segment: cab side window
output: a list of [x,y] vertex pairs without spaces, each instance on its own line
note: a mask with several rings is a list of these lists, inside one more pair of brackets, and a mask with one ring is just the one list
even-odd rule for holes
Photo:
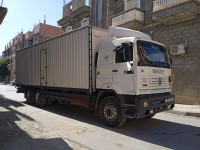
[[[115,58],[115,63],[121,63],[126,62],[125,59],[125,55],[124,57],[125,53],[124,55],[124,49],[120,46],[118,46],[115,50],[116,53]],[[131,60],[133,60],[133,46],[132,43],[129,47],[130,52],[131,56]]]
[[117,63],[121,63],[125,62],[124,57],[123,49],[121,47],[120,49],[116,51],[116,57],[115,62]]

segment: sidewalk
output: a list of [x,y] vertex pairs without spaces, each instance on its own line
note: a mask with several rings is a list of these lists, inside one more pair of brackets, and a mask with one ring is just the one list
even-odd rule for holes
[[198,117],[200,118],[200,105],[189,105],[179,104],[175,104],[175,106],[173,110],[167,111],[167,113],[169,113],[181,115],[187,116]]

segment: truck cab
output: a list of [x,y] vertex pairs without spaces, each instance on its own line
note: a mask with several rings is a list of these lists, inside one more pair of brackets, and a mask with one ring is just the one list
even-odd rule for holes
[[[100,90],[110,91],[114,92],[113,101],[115,96],[117,100],[118,98],[118,103],[121,107],[121,111],[122,117],[137,118],[149,118],[153,116],[157,113],[171,109],[173,109],[175,100],[174,95],[171,94],[172,90],[172,72],[167,50],[163,44],[156,42],[146,35],[142,36],[144,33],[138,37],[139,32],[136,31],[136,35],[132,37],[126,37],[114,39],[102,43],[98,54],[98,58],[96,76],[96,88]],[[104,111],[103,115],[101,118],[104,123],[113,120],[114,116],[111,115],[119,113],[115,104],[110,101],[102,108]],[[100,112],[101,114],[101,107]]]

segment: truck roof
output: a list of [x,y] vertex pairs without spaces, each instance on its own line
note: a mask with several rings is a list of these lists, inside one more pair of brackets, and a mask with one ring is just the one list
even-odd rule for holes
[[148,40],[152,40],[150,36],[142,32],[137,31],[125,28],[120,27],[116,27],[110,26],[108,32],[108,36],[111,37],[118,37],[116,38],[124,37],[128,37],[143,38]]
[[100,49],[107,49],[107,48],[119,46],[121,43],[126,42],[135,42],[135,40],[140,40],[154,43],[162,46],[165,47],[165,45],[163,45],[163,44],[156,41],[154,41],[151,39],[142,38],[130,37],[123,37],[121,38],[113,39],[111,40],[103,41],[100,46]]

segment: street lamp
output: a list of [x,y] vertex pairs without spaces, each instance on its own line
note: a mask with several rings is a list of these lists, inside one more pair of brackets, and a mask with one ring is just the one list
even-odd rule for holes
[[2,0],[0,8],[0,25],[2,23],[7,13],[8,9],[4,7],[2,7],[3,3],[3,0]]

